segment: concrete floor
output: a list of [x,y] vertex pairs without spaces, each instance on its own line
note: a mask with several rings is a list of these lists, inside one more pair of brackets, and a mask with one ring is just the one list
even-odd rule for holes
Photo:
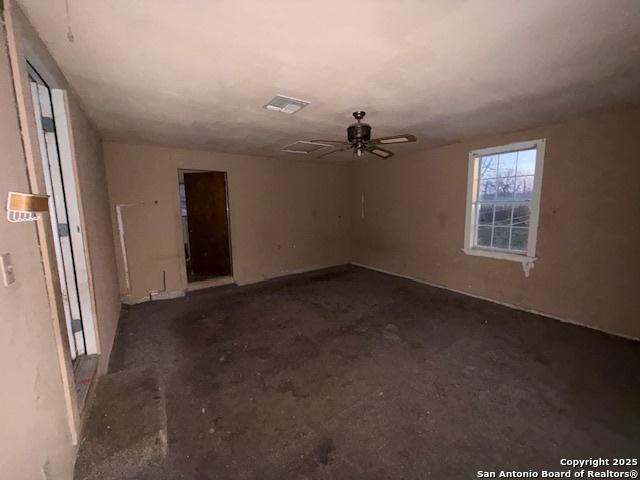
[[[138,305],[123,312],[109,373],[140,372],[155,366],[161,387],[145,386],[149,403],[163,402],[167,442],[160,465],[151,461],[132,478],[201,479],[465,479],[476,478],[476,470],[557,468],[561,458],[618,457],[636,456],[640,450],[640,344],[391,276],[349,266],[245,287],[224,287],[193,293],[182,299]],[[105,422],[116,395],[119,405],[127,405],[129,392],[137,403],[118,428],[135,430],[141,393],[130,383],[117,394],[99,389],[85,430],[94,442],[109,442]],[[80,463],[100,462],[85,444],[80,451]]]

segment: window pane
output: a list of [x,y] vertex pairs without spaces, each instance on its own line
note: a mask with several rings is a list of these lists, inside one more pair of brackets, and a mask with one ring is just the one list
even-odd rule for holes
[[533,195],[534,176],[523,176],[521,177],[516,177],[515,182],[516,195],[515,196],[516,200],[531,200]]
[[496,193],[496,182],[494,178],[490,180],[481,180],[479,187],[479,200],[494,200]]
[[517,152],[513,152],[509,153],[499,154],[498,171],[498,177],[512,177],[516,175],[516,166]]
[[483,225],[491,225],[493,222],[493,212],[494,206],[490,204],[482,204],[479,208],[478,224]]
[[480,178],[493,178],[497,176],[498,155],[491,155],[489,156],[485,156],[481,158],[480,173]]
[[491,232],[492,228],[489,226],[478,226],[476,246],[491,247]]
[[492,246],[496,248],[509,249],[509,235],[510,227],[504,227],[496,226],[494,229]]
[[511,225],[511,219],[512,205],[495,205],[495,219],[494,221],[496,225]]
[[536,157],[536,149],[531,149],[518,152],[517,175],[534,175],[535,171]]
[[515,205],[513,212],[513,225],[518,226],[528,226],[529,224],[530,213],[530,209],[528,205]]
[[498,178],[496,187],[497,191],[497,200],[513,200],[514,196],[515,184],[515,177],[509,178]]
[[511,249],[521,251],[527,251],[528,241],[529,228],[514,227],[512,230],[511,239]]
[[[529,235],[536,235],[531,229],[533,215],[532,206],[535,197],[534,186],[541,179],[535,178],[537,162],[537,146],[514,152],[505,151],[505,147],[484,150],[488,154],[475,157],[475,165],[471,164],[470,174],[478,175],[473,186],[473,195],[470,199],[472,215],[470,227],[474,227],[472,242],[474,247],[502,252],[512,252],[518,255],[527,254]],[[534,145],[533,141],[528,145]]]

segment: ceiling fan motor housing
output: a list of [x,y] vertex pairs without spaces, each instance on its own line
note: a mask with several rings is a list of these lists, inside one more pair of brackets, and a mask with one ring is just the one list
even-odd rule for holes
[[348,140],[350,143],[357,142],[366,142],[370,140],[371,136],[371,126],[365,123],[356,123],[349,126],[347,130],[348,136]]

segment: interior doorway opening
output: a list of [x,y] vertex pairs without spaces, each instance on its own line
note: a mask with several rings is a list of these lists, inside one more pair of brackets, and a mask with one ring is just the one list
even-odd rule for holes
[[232,277],[231,242],[229,222],[228,193],[226,172],[188,170],[178,169],[179,185],[180,209],[183,231],[185,262],[188,282],[191,284]]

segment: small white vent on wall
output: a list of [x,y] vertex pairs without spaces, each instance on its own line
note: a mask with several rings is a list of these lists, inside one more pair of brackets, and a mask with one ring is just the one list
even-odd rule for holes
[[306,141],[298,141],[294,143],[286,146],[281,149],[281,151],[291,153],[304,154],[308,154],[324,148],[330,147],[330,145]]
[[310,102],[305,100],[298,99],[278,94],[267,104],[264,107],[265,109],[273,111],[277,111],[288,114],[292,114],[297,112],[303,108],[310,104]]

